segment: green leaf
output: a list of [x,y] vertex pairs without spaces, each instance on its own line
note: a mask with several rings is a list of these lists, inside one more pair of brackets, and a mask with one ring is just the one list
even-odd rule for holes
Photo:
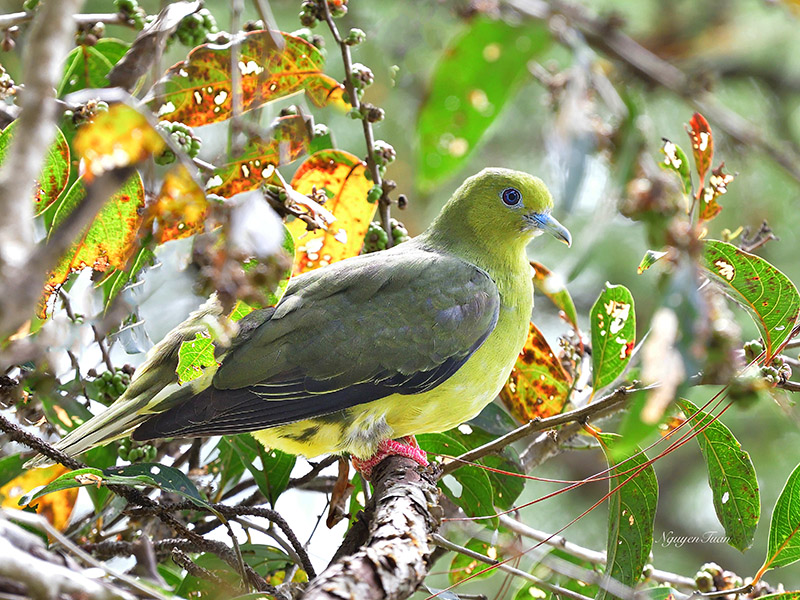
[[780,593],[770,594],[759,597],[759,600],[800,600],[800,591],[792,591]]
[[57,95],[61,97],[67,94],[86,88],[103,88],[109,85],[107,75],[128,50],[129,44],[113,38],[100,38],[95,45],[90,46],[80,45],[73,49],[67,57],[64,74],[58,88]]
[[648,269],[659,260],[668,254],[668,252],[660,251],[648,250],[643,257],[639,264],[637,268],[637,274],[641,274]]
[[728,428],[719,420],[700,410],[688,400],[680,399],[678,404],[691,423],[699,432],[695,438],[698,442],[707,466],[709,487],[712,491],[715,511],[728,536],[730,545],[743,552],[752,545],[753,540],[760,515],[760,498],[758,484],[754,467],[748,453],[742,450],[739,443]]
[[[616,489],[609,498],[609,521],[607,547],[607,575],[624,585],[633,586],[641,579],[643,569],[648,561],[653,542],[653,529],[658,496],[658,485],[652,464],[639,470],[648,460],[638,447],[615,460],[615,448],[620,437],[614,434],[598,434],[611,469],[610,490]],[[602,588],[595,597],[599,600],[604,600],[613,596]]]
[[[218,575],[227,585],[219,585],[208,580],[188,575],[183,580],[174,592],[177,597],[184,598],[200,597],[213,599],[228,600],[232,597],[231,589],[238,589],[241,584],[241,575],[215,554],[205,553],[196,557],[195,562],[200,566]],[[288,569],[292,564],[292,560],[278,548],[261,544],[244,543],[240,545],[240,550],[245,563],[250,566],[263,577],[267,577],[274,572]],[[269,599],[274,597],[260,593],[259,597]]]
[[631,352],[635,344],[635,312],[633,296],[625,286],[607,284],[592,308],[590,313],[591,329],[593,376],[593,387],[596,391],[613,382],[623,371],[629,362]]
[[773,510],[770,528],[767,554],[762,571],[773,568],[786,566],[800,560],[800,465],[798,465],[789,477],[782,491],[777,500]]
[[665,159],[659,164],[662,168],[676,172],[681,180],[683,191],[686,195],[690,195],[692,192],[691,169],[687,155],[680,146],[664,138],[661,152],[665,155]]
[[[450,584],[456,584],[475,574],[470,580],[485,579],[498,572],[495,568],[482,573],[479,573],[490,565],[461,553],[455,553],[448,572]],[[472,538],[463,546],[468,549],[493,559],[502,560],[500,553],[502,548],[477,538]]]
[[417,182],[422,189],[429,189],[460,169],[478,145],[484,134],[522,83],[530,77],[525,68],[528,62],[549,47],[551,39],[546,25],[542,23],[531,23],[519,26],[501,19],[493,20],[486,17],[475,17],[465,30],[448,44],[436,65],[429,94],[421,109],[417,125],[420,153],[420,162]]
[[[56,127],[55,139],[48,149],[43,168],[37,182],[37,186],[34,192],[35,211],[38,215],[55,201],[63,191],[68,183],[70,171],[70,152],[68,143],[62,131]],[[15,130],[17,121],[13,121],[0,133],[0,165],[4,161]]]
[[779,352],[791,333],[800,312],[800,295],[794,284],[780,271],[762,258],[746,252],[729,243],[715,240],[707,240],[704,245],[704,266],[711,279],[722,286],[723,290],[749,313],[762,334],[766,349],[765,365]]
[[566,320],[574,329],[578,329],[576,308],[563,280],[546,267],[540,263],[533,261],[530,263],[534,270],[533,284],[536,290],[540,292],[550,299],[557,308],[562,311]]
[[[502,433],[507,433],[517,426],[495,403],[486,406],[480,415],[485,415],[484,419],[478,417],[447,432],[446,433],[462,444],[467,451],[477,448],[494,440],[499,436],[483,428],[481,424],[489,420],[496,421],[502,418],[509,425]],[[492,484],[494,506],[505,510],[511,508],[524,489],[525,480],[521,477],[486,471]],[[524,473],[517,451],[511,446],[507,446],[500,454],[494,454],[482,458],[477,461],[491,468],[518,474]]]
[[[253,477],[260,491],[269,501],[273,506],[282,492],[286,489],[290,475],[296,461],[296,456],[278,450],[266,448],[251,435],[225,436],[239,456],[240,460]],[[255,462],[258,458],[260,465]]]
[[20,454],[14,454],[0,459],[0,488],[4,486],[11,481],[24,472],[23,464],[26,462],[25,458]]
[[[70,274],[90,267],[97,272],[106,272],[111,268],[124,269],[135,248],[142,217],[141,210],[144,206],[144,188],[141,176],[137,173],[127,180],[103,206],[88,228],[77,238],[58,264],[48,275],[45,287],[45,295],[39,307],[38,315],[44,318],[47,300],[67,279]],[[44,211],[43,215],[49,236],[85,198],[85,190],[83,180],[79,178],[66,193]]]
[[216,446],[217,456],[207,464],[208,473],[220,477],[216,486],[215,501],[218,502],[222,500],[223,495],[236,485],[241,479],[245,471],[245,467],[240,458],[238,453],[228,439],[229,438],[222,436]]
[[212,337],[207,332],[203,333],[197,332],[193,340],[183,341],[180,346],[176,371],[179,383],[183,384],[202,377],[205,373],[204,369],[217,366],[214,350],[215,349]]
[[19,501],[20,506],[29,504],[34,500],[50,493],[76,487],[108,485],[145,486],[154,487],[177,494],[200,506],[209,507],[208,503],[200,494],[193,482],[183,473],[177,469],[159,464],[141,463],[123,467],[112,467],[103,470],[89,467],[72,471],[57,478],[48,484],[23,496]]
[[[241,98],[244,113],[271,101],[303,90],[316,107],[332,103],[342,107],[347,106],[342,99],[342,89],[339,83],[323,73],[324,59],[319,49],[302,39],[282,32],[284,47],[280,50],[276,47],[272,31],[255,31],[241,36],[239,64],[242,91]],[[147,99],[150,106],[160,119],[182,122],[193,127],[221,121],[230,118],[232,111],[231,84],[231,43],[223,45],[206,44],[192,50],[186,60],[177,64],[168,70],[156,95]]]
[[[459,483],[461,489],[458,495],[447,484],[448,475],[440,481],[439,485],[447,497],[464,511],[467,516],[474,517],[480,517],[494,515],[495,511],[493,505],[493,487],[486,471],[474,466],[461,466],[451,476]],[[431,433],[418,435],[417,439],[422,449],[435,454],[453,456],[457,456],[466,452],[466,448],[449,433]],[[481,521],[496,529],[498,524],[497,517]]]
[[153,264],[155,260],[155,253],[148,247],[141,247],[130,261],[130,266],[126,269],[115,269],[105,278],[100,285],[103,289],[104,307],[107,310],[111,303],[130,281],[131,282],[142,269],[149,264]]

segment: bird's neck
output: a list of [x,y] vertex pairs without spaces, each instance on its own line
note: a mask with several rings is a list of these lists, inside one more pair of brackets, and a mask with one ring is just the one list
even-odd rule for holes
[[461,218],[448,223],[442,223],[442,217],[447,215],[441,215],[427,230],[415,239],[417,243],[431,250],[449,253],[479,267],[488,273],[495,283],[505,303],[515,303],[526,300],[516,296],[530,294],[531,279],[530,268],[525,249],[528,240],[524,238],[508,240],[498,240],[496,231],[492,230],[490,225],[483,226],[468,219]]

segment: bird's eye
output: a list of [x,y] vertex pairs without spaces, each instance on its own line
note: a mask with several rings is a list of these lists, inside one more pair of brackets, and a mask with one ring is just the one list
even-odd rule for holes
[[517,189],[513,188],[507,188],[502,191],[501,196],[502,200],[506,205],[511,206],[517,205],[521,200],[521,193]]

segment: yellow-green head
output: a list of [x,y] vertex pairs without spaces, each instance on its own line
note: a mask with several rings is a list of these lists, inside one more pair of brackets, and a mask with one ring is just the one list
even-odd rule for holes
[[430,227],[423,235],[438,245],[456,251],[463,251],[468,247],[479,249],[481,253],[497,256],[519,254],[533,237],[546,232],[567,244],[571,245],[571,234],[551,214],[554,199],[541,179],[523,172],[499,168],[487,168],[467,180],[459,187]]

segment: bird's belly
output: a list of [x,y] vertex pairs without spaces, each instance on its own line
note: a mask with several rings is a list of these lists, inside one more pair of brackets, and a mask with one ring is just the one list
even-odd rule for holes
[[327,453],[348,452],[361,458],[366,458],[374,454],[380,440],[424,433],[441,432],[452,428],[476,416],[501,390],[525,341],[530,311],[523,308],[517,311],[501,312],[496,328],[483,344],[454,375],[432,390],[418,394],[395,394],[378,400],[324,416],[254,432],[254,436],[265,446],[309,457]]

